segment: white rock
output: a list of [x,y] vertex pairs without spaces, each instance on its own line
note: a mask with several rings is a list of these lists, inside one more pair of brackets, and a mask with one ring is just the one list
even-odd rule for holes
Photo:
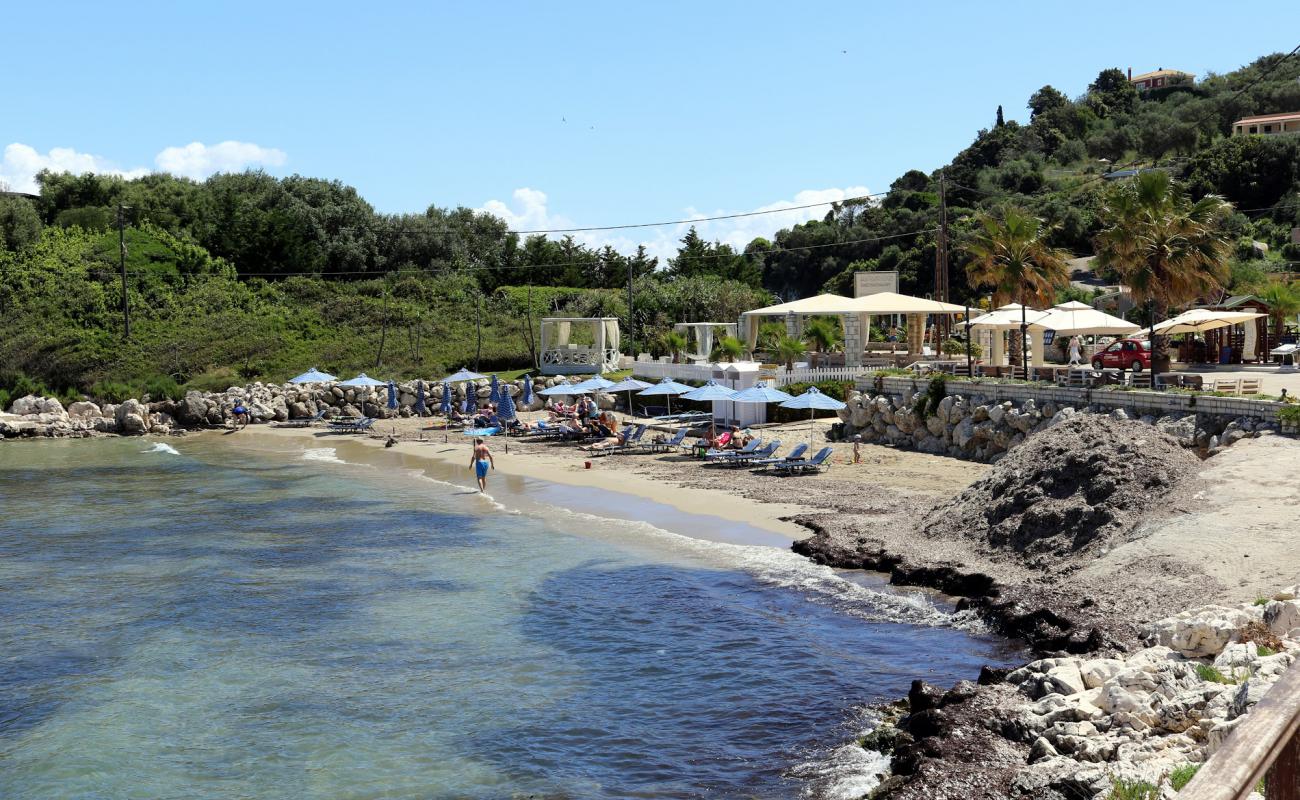
[[1197,658],[1217,655],[1235,636],[1240,628],[1252,620],[1252,615],[1241,610],[1216,606],[1209,606],[1181,613],[1154,623],[1147,628],[1148,639],[1172,649],[1190,658]]
[[1300,626],[1300,600],[1290,599],[1288,600],[1275,600],[1268,603],[1264,608],[1263,619],[1273,633],[1280,636],[1285,636],[1292,630]]
[[1086,687],[1092,689],[1100,687],[1108,680],[1124,668],[1124,662],[1118,659],[1104,658],[1106,659],[1094,659],[1083,662],[1079,671]]
[[1047,672],[1044,683],[1053,691],[1065,695],[1071,695],[1083,692],[1087,687],[1081,675],[1078,663],[1069,663],[1055,666]]
[[79,401],[71,404],[68,408],[69,417],[88,419],[103,416],[103,412],[97,404],[87,401]]

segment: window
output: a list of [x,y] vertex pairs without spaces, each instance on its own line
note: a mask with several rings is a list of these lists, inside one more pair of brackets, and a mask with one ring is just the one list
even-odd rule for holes
[[1264,126],[1263,127],[1263,132],[1266,133],[1271,133],[1272,131],[1272,125],[1266,125]]
[[1134,342],[1127,341],[1122,343],[1124,351],[1129,352],[1136,351],[1136,346]]
[[1257,127],[1252,125],[1249,129],[1249,133],[1254,134],[1258,132]]

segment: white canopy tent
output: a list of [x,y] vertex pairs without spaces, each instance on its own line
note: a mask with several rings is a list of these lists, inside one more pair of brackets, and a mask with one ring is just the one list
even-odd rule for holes
[[[1011,303],[971,319],[967,324],[971,328],[978,328],[992,331],[992,344],[988,363],[997,366],[1002,365],[1005,355],[1003,333],[1014,330],[1019,330],[1022,325],[1027,323],[1029,327],[1041,330],[1038,326],[1039,321],[1046,317],[1048,313],[1023,306],[1021,304]],[[1037,365],[1043,363],[1043,351],[1041,333],[1039,336],[1031,336],[1031,363]],[[1020,361],[1019,354],[1013,354],[1012,363],[1018,365]]]
[[1192,309],[1172,318],[1156,324],[1153,329],[1157,334],[1168,335],[1183,333],[1197,333],[1238,324],[1253,320],[1266,315],[1258,312],[1216,311],[1205,309]]
[[839,316],[843,319],[846,365],[855,366],[861,365],[861,356],[872,317],[902,315],[908,316],[908,333],[909,351],[915,354],[921,353],[925,316],[935,314],[961,314],[965,310],[963,306],[890,292],[884,292],[853,298],[830,294],[825,294],[745,312],[741,317],[741,327],[745,333],[747,346],[752,350],[756,346],[759,318],[764,317],[785,317],[788,336],[799,336],[803,319],[809,316]]
[[[620,361],[620,330],[618,318],[542,318],[540,330],[540,372],[544,375],[587,373],[597,374],[617,369]],[[571,341],[575,326],[580,330],[586,330],[590,335],[591,342],[576,343]]]
[[1060,336],[1091,335],[1108,335],[1123,336],[1135,333],[1141,329],[1139,325],[1101,311],[1078,301],[1072,301],[1050,308],[1043,317],[1036,321],[1036,326],[1053,330]]

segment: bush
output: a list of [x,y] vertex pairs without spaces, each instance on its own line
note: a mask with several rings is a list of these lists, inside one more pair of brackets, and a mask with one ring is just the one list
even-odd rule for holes
[[1191,780],[1200,768],[1200,764],[1185,764],[1176,768],[1170,773],[1169,778],[1170,786],[1176,791],[1181,791]]
[[123,382],[103,380],[96,383],[89,389],[89,395],[99,403],[112,403],[116,404],[135,397],[136,391],[129,385]]
[[[944,355],[955,356],[966,356],[966,341],[956,338],[949,338],[942,343],[941,350]],[[973,358],[980,358],[983,354],[982,349],[978,343],[972,341],[970,344],[970,353]]]
[[151,401],[156,401],[167,399],[174,401],[180,401],[184,396],[184,391],[171,376],[157,376],[145,380],[143,387],[144,393],[148,395]]
[[1237,683],[1235,677],[1225,676],[1220,670],[1213,666],[1204,664],[1197,664],[1195,668],[1195,672],[1200,679],[1204,681],[1229,685]]
[[1159,800],[1159,790],[1157,786],[1144,781],[1131,781],[1124,779],[1113,779],[1111,791],[1107,796],[1107,800]]

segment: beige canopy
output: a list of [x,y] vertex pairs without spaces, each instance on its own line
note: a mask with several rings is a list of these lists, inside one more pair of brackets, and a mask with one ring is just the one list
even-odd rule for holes
[[856,313],[856,309],[851,306],[855,299],[833,294],[821,294],[815,296],[745,312],[743,316],[785,316],[790,314],[801,315],[832,315],[850,313]]
[[964,313],[965,306],[890,292],[881,292],[850,299],[849,303],[854,307],[852,313],[864,314],[874,316],[924,314],[940,314],[951,315]]
[[1217,311],[1205,309],[1191,309],[1175,317],[1156,324],[1154,328],[1155,333],[1169,335],[1173,334],[1201,332],[1246,322],[1267,315],[1257,312]]
[[1076,301],[1071,301],[1048,310],[1047,314],[1034,322],[1034,326],[1054,330],[1058,336],[1090,335],[1128,335],[1138,331],[1140,326],[1116,316],[1108,314]]

